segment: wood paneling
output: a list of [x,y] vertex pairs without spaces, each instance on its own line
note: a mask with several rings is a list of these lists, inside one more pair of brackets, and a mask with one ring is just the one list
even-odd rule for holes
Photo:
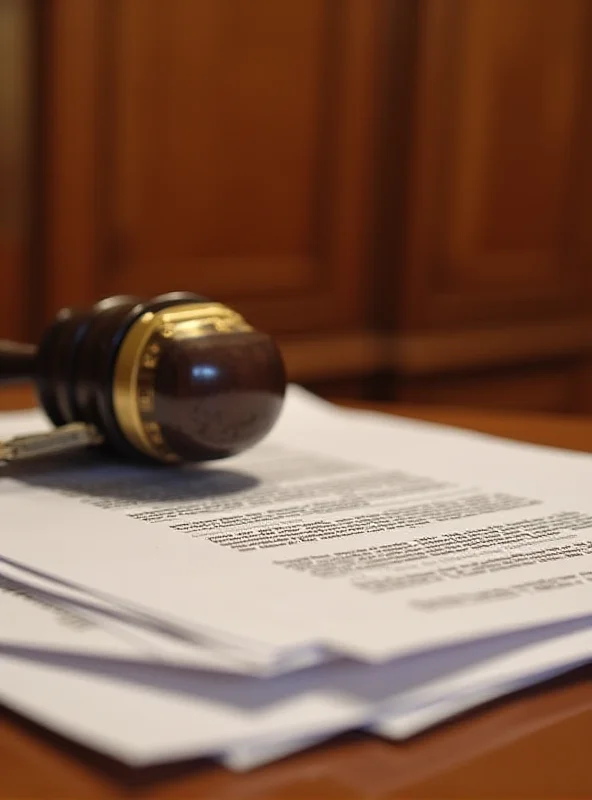
[[581,411],[581,364],[576,362],[545,365],[525,365],[498,371],[451,375],[436,377],[402,380],[397,391],[397,399],[402,402],[441,405],[450,405],[489,409],[508,409],[554,412],[570,412]]
[[470,331],[452,329],[435,331],[395,333],[383,341],[382,358],[391,368],[404,375],[428,375],[432,373],[457,372],[461,370],[535,362],[547,359],[570,359],[592,353],[592,318],[582,315],[557,320],[534,322],[525,321],[502,324],[495,327],[480,327]]
[[91,0],[81,3],[74,0],[54,0],[47,13],[47,61],[44,86],[47,111],[43,130],[46,158],[43,212],[46,221],[44,314],[40,324],[50,322],[59,308],[67,305],[86,306],[95,301],[95,285],[102,261],[103,245],[99,230],[98,198],[99,172],[100,67],[98,56],[100,45],[99,4]]
[[[421,377],[422,397],[429,401],[429,374],[438,399],[444,374],[471,373],[467,387],[483,376],[483,391],[470,389],[477,404],[493,394],[524,408],[529,391],[490,383],[484,369],[506,370],[516,364],[582,361],[592,350],[592,116],[592,4],[587,0],[240,0],[53,0],[47,8],[48,54],[46,74],[45,322],[64,304],[86,305],[105,295],[128,292],[150,295],[174,289],[191,289],[234,305],[254,323],[279,337],[292,380],[322,383],[389,374],[405,382]],[[573,397],[555,374],[541,378],[533,366],[532,407],[573,406]]]
[[31,78],[32,15],[30,3],[19,0],[4,0],[0,5],[0,337],[26,337],[29,313],[28,302],[29,207],[30,145],[32,137],[31,124]]
[[592,415],[592,358],[589,357],[581,362],[577,377],[575,396],[574,411],[581,414]]
[[412,172],[408,261],[403,278],[404,290],[399,305],[407,327],[454,326],[484,321],[521,320],[590,305],[583,291],[591,282],[592,251],[590,234],[585,235],[581,209],[591,209],[592,186],[589,179],[591,162],[589,97],[592,90],[590,31],[592,8],[586,0],[426,0],[420,8],[416,117],[414,123],[414,167]]
[[104,295],[132,291],[152,294],[177,288],[194,290],[236,304],[255,322],[276,331],[322,329],[362,324],[371,287],[367,260],[372,209],[373,151],[380,3],[375,0],[277,2],[273,0],[119,0],[102,4],[95,0],[55,0],[53,18],[54,114],[50,152],[54,167],[52,191],[51,310],[64,303],[87,302]]
[[455,329],[421,332],[371,332],[362,330],[345,333],[322,335],[282,337],[282,348],[291,376],[294,380],[332,378],[342,375],[356,375],[371,374],[386,370],[402,376],[426,376],[516,364],[535,363],[545,359],[568,360],[592,356],[592,321],[585,315],[566,319],[525,324],[516,323],[487,328],[481,327],[469,332]]

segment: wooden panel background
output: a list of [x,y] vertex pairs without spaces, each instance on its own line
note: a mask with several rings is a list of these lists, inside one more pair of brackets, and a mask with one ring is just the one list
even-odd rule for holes
[[0,337],[25,337],[28,333],[30,310],[28,306],[30,182],[32,130],[32,63],[31,53],[33,34],[31,4],[25,0],[4,0],[0,5]]
[[[572,363],[592,352],[592,103],[592,4],[585,0],[292,0],[54,0],[45,7],[47,24],[44,217],[43,310],[39,330],[62,305],[88,305],[104,295],[128,292],[149,294],[188,288],[233,304],[255,324],[278,336],[293,379],[341,386],[357,376],[366,387],[400,386],[399,377],[422,380],[422,398],[429,399],[428,376],[434,375],[434,399],[441,395],[441,374],[472,373],[465,390],[480,404],[495,392],[506,403],[503,370],[517,364]],[[551,375],[540,395],[572,403],[570,369]],[[523,384],[510,368],[515,401],[523,405]],[[475,369],[484,378],[484,392],[474,391]],[[485,367],[497,372],[488,384]]]
[[586,292],[590,287],[591,238],[584,211],[591,208],[592,127],[589,98],[592,91],[590,33],[592,6],[587,0],[426,0],[420,7],[414,162],[410,183],[410,216],[408,262],[402,278],[403,292],[398,306],[407,327],[502,323],[590,308]]
[[63,304],[86,303],[106,294],[135,291],[151,294],[178,288],[191,289],[238,305],[253,321],[277,333],[363,326],[370,305],[371,275],[367,266],[372,216],[373,152],[381,3],[376,0],[303,0],[293,4],[270,0],[109,0],[55,0],[51,17],[52,117],[49,121],[50,180],[48,206],[50,218],[48,314]]
[[454,373],[423,378],[403,379],[397,389],[397,397],[402,403],[429,403],[475,408],[554,412],[588,412],[592,410],[583,394],[587,389],[584,378],[586,362],[569,360],[563,363],[537,364],[522,364],[497,371],[483,371],[475,370],[464,373]]

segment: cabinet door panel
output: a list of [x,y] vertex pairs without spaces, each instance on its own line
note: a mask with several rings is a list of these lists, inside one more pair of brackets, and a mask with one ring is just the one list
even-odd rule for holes
[[31,200],[29,191],[30,165],[31,76],[29,51],[31,47],[32,11],[30,3],[19,0],[5,0],[0,6],[0,273],[0,338],[25,338],[31,335],[28,325],[32,310],[28,294],[29,212]]
[[592,252],[580,210],[591,207],[591,116],[587,99],[592,89],[589,38],[592,7],[584,0],[426,0],[421,14],[415,157],[413,170],[407,294],[409,325],[445,324],[450,321],[501,320],[552,313],[584,305],[583,290],[589,283]]
[[[54,73],[60,100],[53,125],[61,134],[54,153],[56,207],[83,217],[83,229],[90,233],[78,250],[80,260],[86,247],[85,274],[69,279],[76,266],[68,255],[69,232],[62,225],[52,249],[53,304],[136,290],[148,294],[174,289],[189,289],[236,304],[256,322],[279,332],[361,325],[370,281],[366,269],[374,128],[375,52],[379,29],[377,0],[302,0],[286,3],[269,0],[117,0],[108,4],[87,0],[56,0],[53,35],[60,45],[54,52]],[[64,198],[58,179],[63,161],[72,164],[84,140],[94,156],[92,173],[74,186],[78,198]],[[94,101],[84,104],[85,88]],[[72,42],[74,23],[80,36]]]

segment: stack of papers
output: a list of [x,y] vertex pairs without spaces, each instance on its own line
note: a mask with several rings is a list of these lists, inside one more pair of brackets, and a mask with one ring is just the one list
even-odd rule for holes
[[[282,417],[266,440],[245,454],[209,464],[167,468],[126,465],[92,453],[0,467],[0,702],[69,738],[132,766],[205,756],[217,758],[230,769],[245,770],[302,749],[347,730],[363,729],[391,739],[404,739],[468,709],[589,662],[592,655],[592,459],[588,455],[517,443],[438,425],[336,407],[290,385]],[[0,415],[0,439],[49,427],[38,411]]]

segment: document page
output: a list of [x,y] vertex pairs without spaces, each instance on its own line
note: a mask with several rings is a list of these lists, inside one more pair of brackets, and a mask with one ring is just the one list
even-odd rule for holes
[[[238,658],[233,648],[211,646],[208,639],[196,633],[190,636],[147,615],[135,613],[121,605],[110,603],[80,589],[76,590],[60,582],[42,578],[23,567],[19,568],[0,557],[0,645],[4,647],[17,647],[20,652],[27,652],[27,647],[35,650],[56,648],[62,654],[70,652],[76,655],[120,656],[130,660],[140,660],[177,666],[238,673],[268,675],[273,674],[268,657],[259,656],[254,649],[246,653],[241,649]],[[293,659],[293,668],[303,668],[319,661],[304,654],[300,659]]]
[[[480,685],[502,677],[506,680],[573,666],[589,655],[590,636],[581,623],[574,622],[524,634],[503,636],[478,646],[469,644],[447,649],[439,654],[427,653],[373,666],[343,659],[278,677],[263,678],[176,667],[125,657],[113,642],[114,655],[92,653],[81,645],[79,654],[72,651],[72,638],[56,616],[37,604],[10,607],[9,596],[0,594],[0,620],[6,620],[6,612],[15,611],[24,641],[31,642],[43,627],[43,642],[38,648],[0,641],[0,702],[44,725],[128,764],[149,764],[179,758],[221,754],[252,745],[257,739],[282,741],[318,738],[378,721],[380,732],[387,732],[395,719],[442,698],[439,689],[452,687],[460,694],[466,687],[473,669]],[[109,632],[103,632],[103,642],[108,643]]]
[[[434,695],[415,693],[415,703],[408,702],[413,697],[402,695],[400,704],[386,715],[378,714],[378,720],[365,727],[368,732],[393,740],[404,740],[417,735],[445,721],[492,701],[529,687],[543,680],[536,668],[546,665],[545,680],[564,673],[570,668],[553,661],[553,652],[558,655],[566,648],[573,654],[579,650],[579,658],[573,663],[576,667],[579,661],[586,663],[590,658],[584,659],[582,654],[589,646],[589,639],[585,633],[561,636],[539,647],[532,645],[525,647],[520,653],[520,659],[512,652],[491,661],[488,666],[491,681],[499,669],[506,674],[513,672],[514,678],[505,682],[491,682],[480,688],[471,688],[469,684],[466,690],[457,694],[446,693],[434,701]],[[253,738],[229,748],[220,759],[223,764],[234,771],[245,771],[311,747],[340,732],[335,731],[320,736],[297,739],[259,739]],[[523,663],[528,658],[532,672],[518,672],[518,659]]]
[[184,469],[146,469],[82,459],[51,470],[24,469],[0,479],[0,500],[3,510],[0,549],[7,556],[192,629],[267,650],[271,659],[312,647],[328,656],[340,652],[368,660],[384,660],[404,653],[582,616],[592,612],[592,462],[589,456],[512,443],[432,425],[336,409],[291,386],[282,418],[267,440],[251,451],[220,463]]
[[131,637],[119,637],[105,632],[83,613],[79,613],[74,608],[52,603],[44,596],[28,589],[23,584],[0,575],[0,647],[17,647],[24,653],[28,648],[52,650],[57,644],[63,653],[100,655],[135,659],[139,657],[137,641]]

